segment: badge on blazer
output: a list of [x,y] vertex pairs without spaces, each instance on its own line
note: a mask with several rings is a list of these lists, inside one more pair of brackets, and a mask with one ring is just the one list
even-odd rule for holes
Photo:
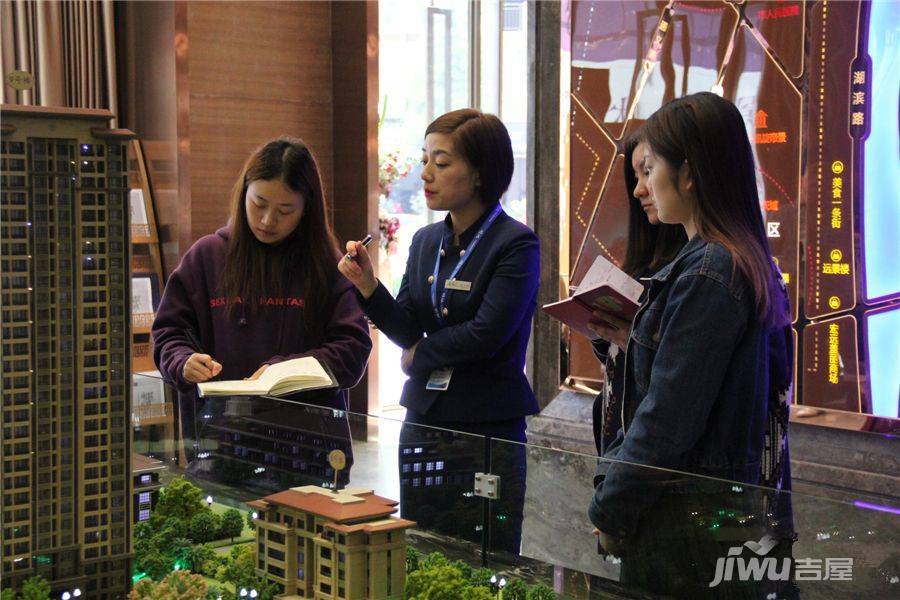
[[472,283],[468,281],[464,281],[455,279],[448,279],[445,283],[445,288],[447,289],[468,292],[471,290]]

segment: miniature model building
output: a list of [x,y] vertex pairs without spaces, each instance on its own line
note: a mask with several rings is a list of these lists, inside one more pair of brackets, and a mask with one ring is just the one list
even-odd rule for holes
[[[329,452],[338,449],[349,457],[347,468],[339,470],[338,487],[348,484],[352,454],[349,425],[345,416],[335,417],[330,409],[280,403],[268,403],[259,399],[228,398],[224,404],[226,410],[217,412],[221,402],[209,403],[202,408],[199,449],[210,453],[210,467],[195,471],[204,477],[228,485],[237,484],[263,494],[303,485],[320,485],[333,482],[335,472],[326,459]],[[203,415],[211,415],[207,420]]]
[[130,519],[129,382],[125,146],[131,132],[107,129],[112,114],[106,111],[3,105],[0,210],[0,261],[2,265],[2,379],[3,430],[2,445],[3,517],[1,577],[4,587],[16,587],[33,574],[49,580],[54,591],[78,589],[91,598],[121,598],[127,591],[130,572]]
[[160,481],[160,474],[165,468],[165,464],[157,459],[135,453],[132,454],[133,506],[132,523],[137,523],[148,520],[158,500],[159,490],[163,487]]
[[389,516],[397,510],[397,502],[376,495],[370,490],[348,488],[337,492],[316,486],[305,486],[290,489],[248,503],[258,514],[256,520],[258,539],[257,567],[259,572],[280,588],[282,599],[305,598],[403,598],[405,584],[406,530],[416,522]]

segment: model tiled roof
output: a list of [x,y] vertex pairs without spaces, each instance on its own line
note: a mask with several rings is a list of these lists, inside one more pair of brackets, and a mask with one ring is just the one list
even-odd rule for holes
[[310,513],[341,523],[386,517],[397,511],[398,502],[375,495],[372,490],[348,488],[335,492],[331,490],[315,486],[302,486],[276,493],[247,504],[253,508],[264,510],[274,505],[287,507]]

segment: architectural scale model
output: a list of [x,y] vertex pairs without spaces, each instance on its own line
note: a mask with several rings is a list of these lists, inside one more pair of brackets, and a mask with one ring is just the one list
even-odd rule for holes
[[15,588],[26,578],[38,574],[51,583],[54,594],[77,589],[90,599],[121,598],[127,593],[130,574],[131,507],[130,391],[128,288],[129,284],[126,168],[126,146],[132,132],[107,128],[112,115],[109,111],[3,105],[0,198],[0,261],[2,268],[2,435],[3,528],[0,581]]
[[402,598],[405,592],[406,530],[416,522],[390,516],[397,511],[397,502],[376,495],[370,490],[348,488],[337,491],[315,486],[304,486],[290,489],[247,503],[257,514],[257,571],[277,585],[282,593],[279,598],[286,600],[298,598]]

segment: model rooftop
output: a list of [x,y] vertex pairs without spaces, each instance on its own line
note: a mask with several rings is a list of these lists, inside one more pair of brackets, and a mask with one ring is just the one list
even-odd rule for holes
[[347,488],[337,491],[311,485],[288,489],[248,503],[253,508],[264,511],[274,507],[285,507],[306,512],[329,519],[337,523],[349,523],[362,520],[382,519],[396,512],[398,502],[374,494],[372,490],[360,488]]

